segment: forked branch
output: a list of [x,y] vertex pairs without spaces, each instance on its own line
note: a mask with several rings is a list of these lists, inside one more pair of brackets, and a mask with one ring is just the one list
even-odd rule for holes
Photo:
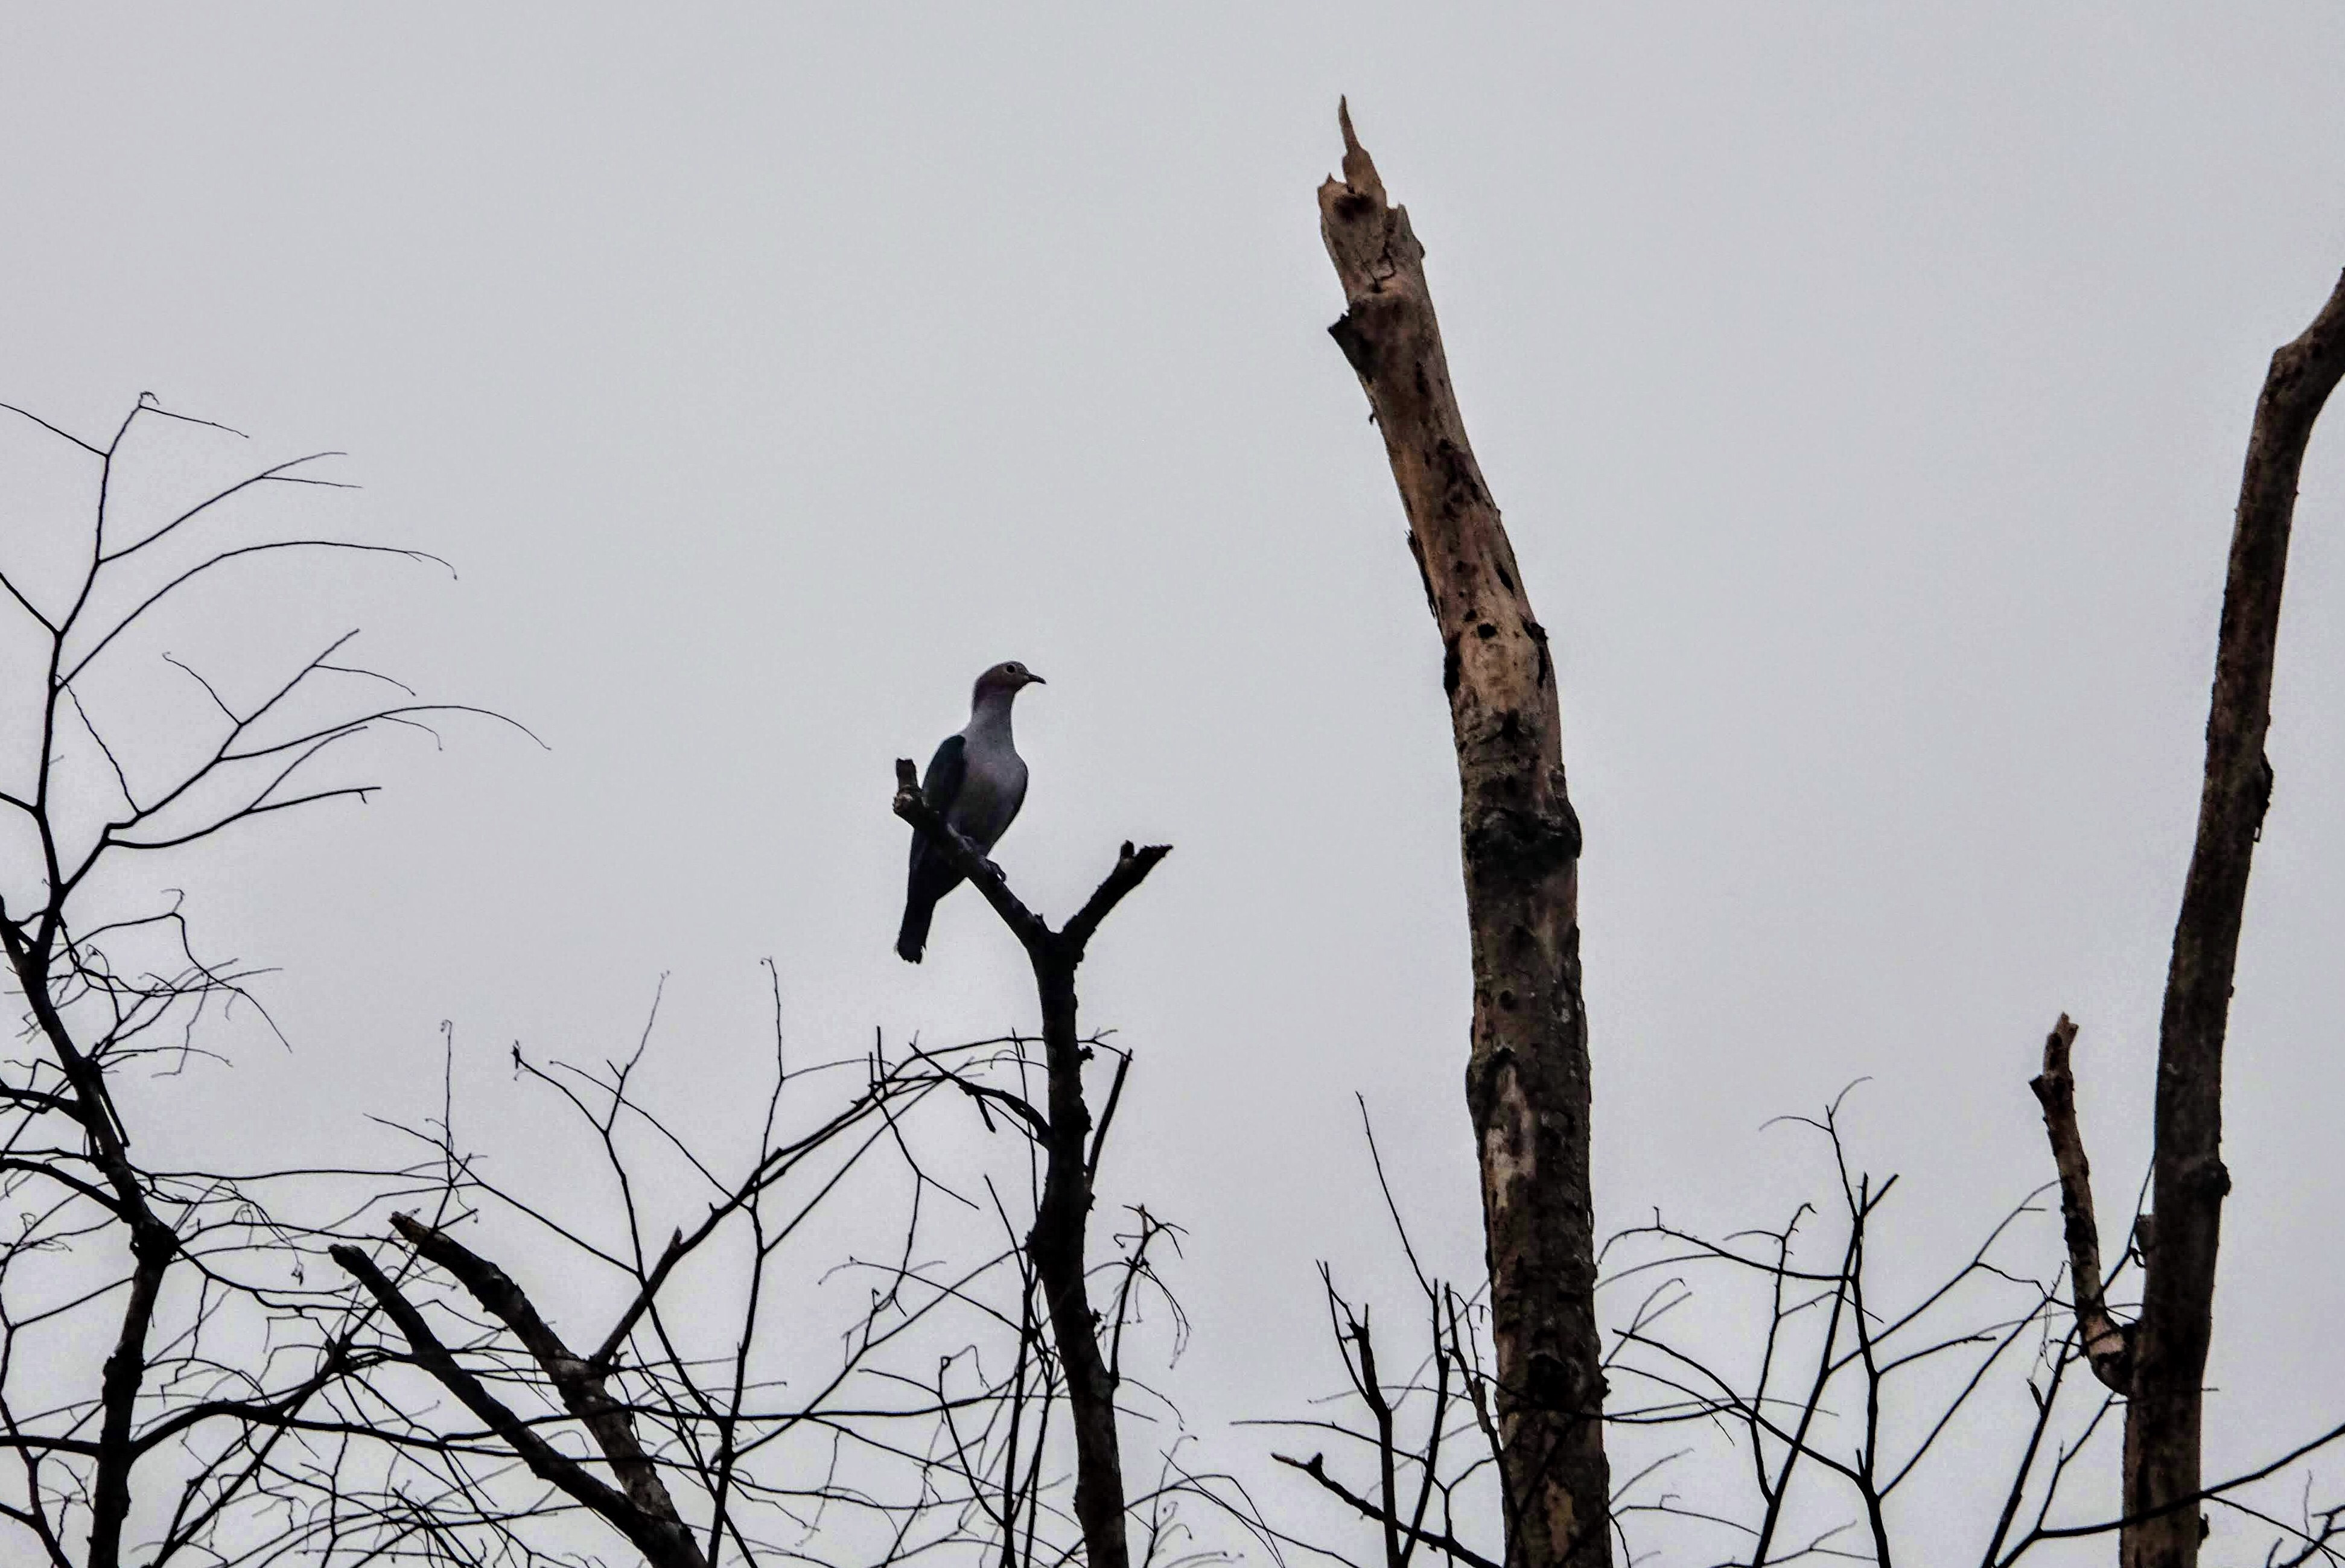
[[655,1568],[706,1568],[706,1562],[691,1531],[673,1520],[653,1516],[633,1498],[600,1480],[539,1434],[533,1425],[497,1399],[442,1344],[421,1314],[361,1249],[345,1243],[330,1249],[333,1259],[360,1283],[401,1330],[415,1362],[509,1445],[532,1472],[605,1520],[628,1538]]
[[[633,1412],[607,1391],[608,1368],[579,1358],[541,1316],[524,1291],[497,1265],[475,1254],[444,1232],[404,1214],[393,1214],[391,1225],[419,1255],[444,1269],[525,1346],[569,1410],[589,1430],[632,1503],[651,1519],[682,1530],[677,1510],[637,1435]],[[690,1541],[690,1531],[681,1531],[682,1540]]]
[[923,800],[914,763],[897,760],[894,813],[938,846],[949,864],[976,886],[1027,952],[1038,987],[1049,1088],[1047,1112],[1035,1130],[1046,1157],[1042,1193],[1025,1248],[1042,1291],[1067,1388],[1077,1452],[1075,1509],[1083,1532],[1089,1568],[1125,1568],[1130,1559],[1115,1401],[1121,1372],[1100,1346],[1099,1323],[1087,1290],[1087,1226],[1097,1154],[1081,1074],[1090,1055],[1077,1033],[1076,975],[1089,941],[1107,916],[1171,851],[1171,845],[1122,845],[1116,864],[1076,916],[1055,932],[1010,891],[1001,872]]

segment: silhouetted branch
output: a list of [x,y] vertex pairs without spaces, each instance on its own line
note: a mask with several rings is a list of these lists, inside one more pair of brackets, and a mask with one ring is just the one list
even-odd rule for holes
[[[919,791],[917,769],[909,759],[897,760],[894,813],[939,848],[949,864],[976,886],[1026,951],[1035,976],[1043,1025],[1049,1109],[1038,1119],[1028,1118],[1046,1153],[1041,1191],[1026,1246],[1042,1290],[1070,1402],[1078,1462],[1074,1508],[1081,1522],[1090,1568],[1127,1568],[1126,1497],[1116,1420],[1120,1369],[1099,1347],[1098,1321],[1088,1296],[1086,1232],[1098,1154],[1081,1075],[1090,1053],[1078,1037],[1075,976],[1089,941],[1116,905],[1144,881],[1172,846],[1122,845],[1115,865],[1075,916],[1056,932],[1015,896],[1000,870],[928,805]],[[1126,1057],[1118,1067],[1117,1090],[1130,1064]]]
[[2088,1164],[2076,1116],[2074,1078],[2069,1063],[2076,1027],[2063,1014],[2046,1040],[2043,1072],[2029,1085],[2043,1107],[2046,1130],[2058,1176],[2076,1320],[2089,1365],[2104,1385],[2121,1393],[2130,1388],[2130,1337],[2110,1316],[2106,1306],[2099,1243]]
[[[435,1179],[401,1167],[217,1172],[157,1168],[137,1155],[117,1083],[145,1059],[212,1055],[195,1030],[241,1003],[272,1030],[242,968],[198,957],[176,900],[160,912],[84,910],[94,870],[124,851],[192,844],[232,822],[363,788],[359,785],[285,786],[323,746],[397,715],[360,713],[286,741],[239,747],[249,730],[199,675],[207,698],[230,718],[228,740],[141,798],[142,759],[157,749],[138,727],[110,721],[74,679],[190,576],[242,556],[303,544],[378,552],[380,547],[304,540],[218,546],[156,591],[122,575],[137,551],[262,483],[311,482],[279,465],[208,496],[144,541],[109,551],[106,535],[126,437],[145,420],[227,431],[141,397],[103,444],[10,408],[96,460],[85,549],[45,610],[2,561],[0,612],[25,616],[34,656],[13,666],[28,680],[32,723],[5,760],[25,784],[0,798],[29,831],[35,865],[0,875],[0,956],[26,1016],[24,1054],[0,1066],[0,1189],[28,1204],[12,1237],[0,1240],[0,1445],[23,1457],[16,1495],[0,1512],[55,1563],[119,1568],[133,1519],[152,1520],[164,1533],[137,1547],[142,1563],[161,1564],[190,1551],[224,1562],[262,1548],[288,1494],[286,1464],[310,1465],[320,1442],[399,1442],[333,1404],[382,1370],[382,1359],[328,1330],[347,1303],[306,1276],[383,1200],[431,1191]],[[180,818],[142,839],[120,835],[241,762],[275,756],[268,781],[212,814]],[[128,617],[93,629],[91,607],[137,599]],[[311,660],[278,688],[280,697],[320,666]]]
[[1326,1472],[1322,1453],[1304,1462],[1284,1454],[1272,1454],[1275,1462],[1304,1472],[1327,1492],[1345,1502],[1362,1517],[1406,1534],[1412,1543],[1422,1543],[1472,1568],[1501,1568],[1497,1561],[1480,1554],[1446,1533],[1426,1533],[1417,1526],[1395,1521],[1389,1512],[1354,1492]]
[[360,1249],[345,1244],[331,1249],[333,1259],[355,1277],[401,1330],[416,1361],[513,1449],[534,1472],[598,1514],[621,1532],[658,1568],[706,1568],[692,1533],[673,1519],[652,1516],[634,1499],[592,1476],[578,1463],[558,1451],[467,1371],[435,1335],[421,1313]]

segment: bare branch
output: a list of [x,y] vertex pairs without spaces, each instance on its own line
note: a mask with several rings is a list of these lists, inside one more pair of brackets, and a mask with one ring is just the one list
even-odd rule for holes
[[2043,1107],[2046,1130],[2058,1175],[2076,1320],[2084,1351],[2096,1375],[2110,1389],[2123,1393],[2130,1388],[2130,1335],[2110,1317],[2105,1300],[2098,1236],[2087,1160],[2076,1110],[2075,1082],[2070,1065],[2076,1026],[2064,1014],[2046,1039],[2043,1071],[2029,1085]]
[[579,1462],[558,1452],[526,1421],[488,1392],[480,1381],[460,1364],[396,1286],[360,1248],[341,1243],[330,1249],[332,1259],[359,1281],[399,1327],[418,1363],[511,1447],[533,1472],[607,1521],[637,1547],[656,1568],[707,1568],[693,1533],[675,1522],[652,1517],[631,1497],[590,1475]]
[[633,1505],[648,1518],[668,1527],[682,1542],[690,1543],[693,1533],[684,1528],[673,1501],[636,1435],[634,1415],[606,1391],[607,1368],[577,1358],[539,1314],[523,1291],[505,1272],[439,1230],[403,1214],[393,1214],[392,1226],[419,1254],[446,1270],[523,1343],[571,1411],[590,1430]]
[[122,618],[58,678],[58,685],[69,685],[114,640],[178,588],[209,570],[241,558],[291,549],[328,549],[368,554],[383,554],[441,565],[453,574],[453,568],[443,559],[422,551],[341,541],[303,539],[269,541],[221,551],[174,576]]
[[[165,537],[211,507],[251,487],[270,481],[307,484],[323,488],[357,489],[355,485],[339,481],[291,477],[288,471],[303,464],[346,454],[337,451],[313,453],[281,463],[241,481],[212,495],[182,512],[145,537],[117,550],[100,553],[96,563],[100,568],[117,562]],[[210,421],[194,420],[179,415],[168,415],[167,410],[152,410],[187,422],[210,425]],[[211,427],[227,430],[225,426],[215,425]]]
[[1138,887],[1154,867],[1172,850],[1170,845],[1147,845],[1136,849],[1132,842],[1126,840],[1121,847],[1117,863],[1081,910],[1067,922],[1061,937],[1079,955],[1099,926],[1122,899]]
[[1502,1568],[1498,1563],[1474,1551],[1447,1533],[1430,1533],[1400,1521],[1349,1490],[1325,1472],[1324,1455],[1315,1453],[1309,1461],[1300,1461],[1285,1454],[1272,1454],[1274,1461],[1305,1473],[1363,1517],[1408,1533],[1413,1541],[1426,1544],[1470,1568]]

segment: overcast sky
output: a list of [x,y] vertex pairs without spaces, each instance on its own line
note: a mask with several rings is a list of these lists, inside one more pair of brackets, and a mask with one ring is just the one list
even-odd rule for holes
[[[2054,1016],[2078,1017],[2082,1116],[2108,1213],[2143,1168],[2159,986],[2192,826],[2216,610],[2240,454],[2266,358],[2310,318],[2345,261],[2345,15],[2333,7],[1085,7],[16,6],[0,16],[0,399],[102,435],[141,391],[249,432],[263,459],[333,447],[364,493],[321,517],[458,566],[327,574],[382,668],[525,721],[552,750],[482,728],[386,751],[387,795],[227,841],[173,871],[226,949],[283,967],[267,996],[295,1047],[173,1089],[259,1139],[361,1137],[365,1110],[421,1111],[436,1095],[439,1021],[452,1019],[478,1126],[507,1121],[515,1158],[585,1158],[533,1125],[501,1064],[507,1043],[592,1059],[626,1047],[668,974],[660,1067],[724,1107],[764,1066],[765,956],[808,1053],[1032,1022],[1020,955],[973,896],[948,901],[922,968],[891,956],[905,852],[888,770],[959,725],[977,670],[1015,657],[1049,677],[1018,713],[1032,790],[999,857],[1030,901],[1063,916],[1132,836],[1179,847],[1093,948],[1084,1007],[1141,1054],[1112,1166],[1117,1189],[1192,1228],[1178,1282],[1198,1330],[1173,1385],[1206,1429],[1331,1386],[1311,1260],[1390,1288],[1351,1097],[1366,1095],[1425,1249],[1463,1278],[1481,1248],[1461,1075],[1470,996],[1440,660],[1365,400],[1323,329],[1341,309],[1312,193],[1335,161],[1338,93],[1424,241],[1465,412],[1558,660],[1583,870],[1600,1225],[1769,1219],[1819,1174],[1766,1117],[1813,1109],[1854,1078],[1858,1151],[1901,1188],[1914,1251],[1944,1257],[2051,1172],[2027,1079]],[[2328,430],[2306,467],[2275,701],[2276,804],[2256,866],[2233,1021],[2209,1464],[2269,1452],[2345,1408],[2338,1251],[2345,992],[2345,444]],[[15,501],[0,471],[0,543],[61,515]]]

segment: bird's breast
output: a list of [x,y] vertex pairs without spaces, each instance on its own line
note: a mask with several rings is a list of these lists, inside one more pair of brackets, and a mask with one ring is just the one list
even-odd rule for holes
[[1014,752],[974,745],[969,748],[965,777],[948,815],[954,827],[981,848],[990,849],[1007,829],[1021,804],[1027,783],[1027,768]]

